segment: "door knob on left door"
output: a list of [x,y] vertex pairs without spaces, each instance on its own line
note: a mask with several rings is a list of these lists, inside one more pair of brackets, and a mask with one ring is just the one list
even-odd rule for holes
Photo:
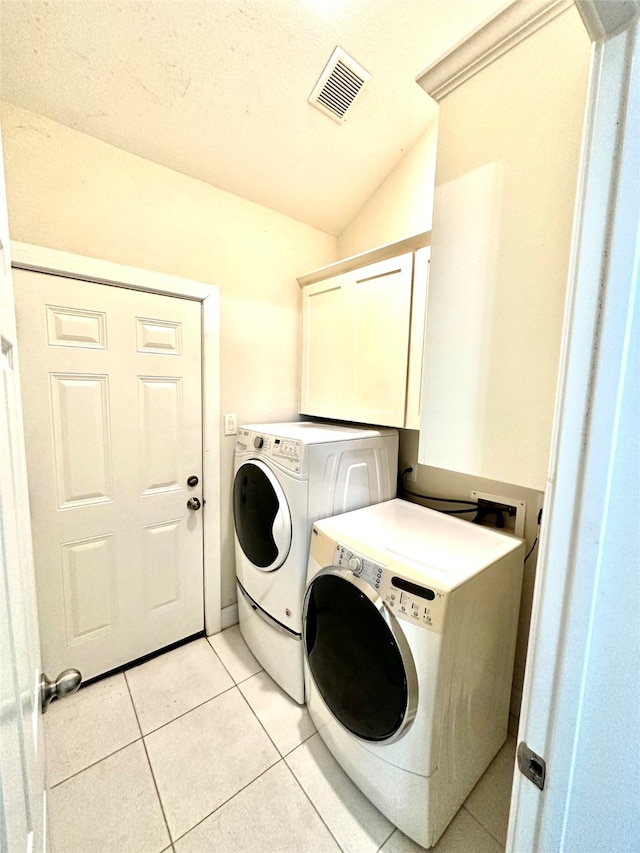
[[196,510],[200,509],[201,505],[200,500],[196,497],[190,497],[187,502],[187,507],[191,510]]
[[40,700],[41,712],[45,713],[51,700],[56,697],[63,698],[73,693],[79,688],[82,678],[81,673],[76,669],[66,669],[60,673],[55,681],[50,681],[45,673],[41,673],[40,682]]

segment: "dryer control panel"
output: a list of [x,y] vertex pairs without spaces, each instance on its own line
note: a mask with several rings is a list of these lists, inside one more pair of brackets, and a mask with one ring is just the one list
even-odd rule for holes
[[299,473],[302,455],[302,444],[300,440],[275,436],[263,433],[258,433],[240,427],[236,443],[237,452],[255,451],[257,455],[263,455],[276,461],[289,470]]
[[440,633],[443,628],[447,594],[426,583],[411,579],[398,573],[398,567],[385,567],[337,542],[334,558],[334,565],[351,570],[357,576],[372,586],[379,594],[387,608],[398,618]]

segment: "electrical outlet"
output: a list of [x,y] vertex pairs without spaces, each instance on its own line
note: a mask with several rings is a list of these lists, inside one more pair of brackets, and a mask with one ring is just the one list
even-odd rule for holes
[[473,489],[470,494],[472,499],[478,502],[479,505],[494,506],[504,510],[505,522],[505,529],[519,537],[524,539],[525,523],[526,502],[521,500],[482,492]]
[[237,435],[237,417],[235,413],[228,413],[224,415],[224,435]]

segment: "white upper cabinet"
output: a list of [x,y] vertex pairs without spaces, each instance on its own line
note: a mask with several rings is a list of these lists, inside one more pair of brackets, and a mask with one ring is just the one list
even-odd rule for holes
[[[420,376],[422,360],[428,262],[428,247],[418,253],[408,252],[327,277],[303,286],[301,414],[379,425],[402,427],[407,425],[407,415],[416,426],[419,415]],[[419,285],[414,279],[414,254],[419,275]]]
[[[466,78],[457,67],[445,87],[437,67],[424,73],[428,92],[447,91],[440,101],[433,223],[433,250],[426,335],[422,416],[418,461],[425,465],[540,490],[545,489],[559,360],[584,107],[589,66],[590,43],[576,8],[553,7],[548,14],[562,13],[501,55],[505,33],[497,33],[499,45],[494,52],[484,43],[481,58]],[[460,47],[460,62],[469,60],[472,44]],[[514,4],[514,14],[527,14],[527,4]]]

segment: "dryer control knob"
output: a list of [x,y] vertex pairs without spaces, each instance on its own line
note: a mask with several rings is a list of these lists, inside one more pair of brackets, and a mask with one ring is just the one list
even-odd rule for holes
[[254,446],[257,450],[258,449],[262,448],[264,441],[263,437],[259,436],[256,436],[254,440]]
[[348,567],[354,574],[359,575],[361,572],[363,567],[362,565],[362,561],[359,557],[352,555],[348,562]]

